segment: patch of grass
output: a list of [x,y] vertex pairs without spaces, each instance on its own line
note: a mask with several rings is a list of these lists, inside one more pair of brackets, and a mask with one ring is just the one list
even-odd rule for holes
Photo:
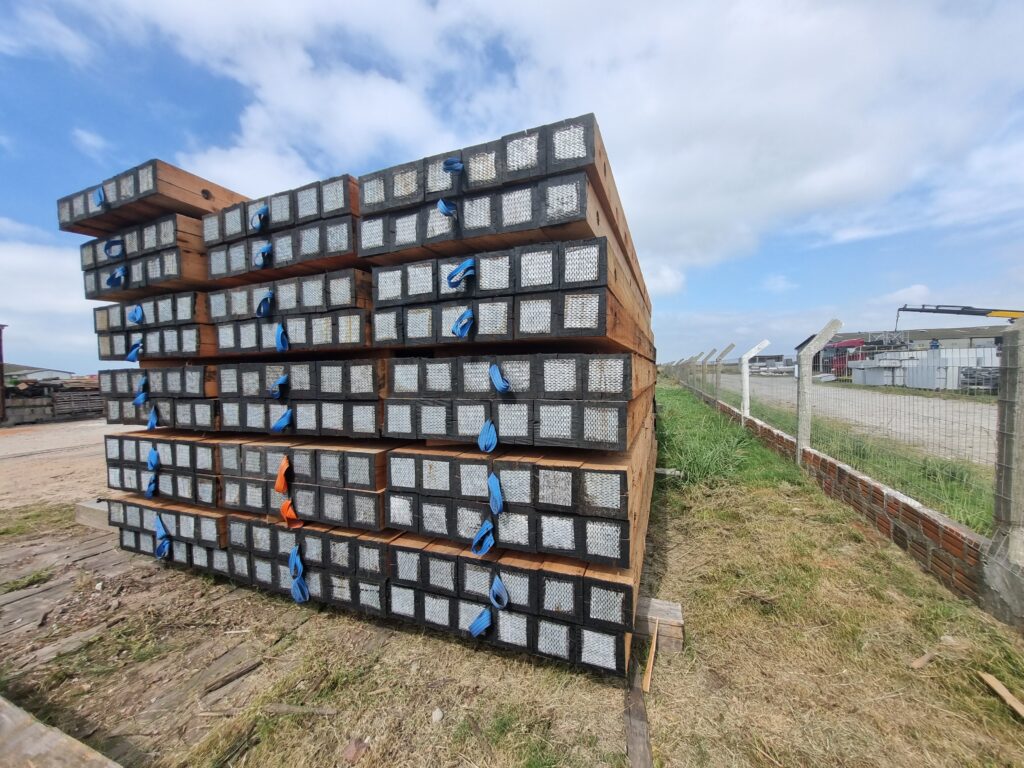
[[42,569],[30,573],[18,579],[0,583],[0,595],[28,588],[29,587],[47,582],[53,575],[52,569]]
[[0,528],[0,537],[50,532],[69,528],[74,525],[73,505],[38,504],[21,506],[3,510],[3,524]]

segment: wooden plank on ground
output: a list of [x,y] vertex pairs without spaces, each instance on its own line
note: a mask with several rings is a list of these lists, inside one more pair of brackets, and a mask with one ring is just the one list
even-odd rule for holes
[[67,768],[71,766],[78,768],[118,768],[119,764],[109,759],[82,743],[55,728],[45,725],[6,699],[0,696],[0,753],[5,768]]

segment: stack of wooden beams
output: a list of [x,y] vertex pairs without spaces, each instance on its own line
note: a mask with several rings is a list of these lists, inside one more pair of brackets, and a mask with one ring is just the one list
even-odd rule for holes
[[107,421],[147,427],[106,437],[110,521],[125,548],[272,592],[399,620],[619,675],[628,665],[654,476],[654,350],[649,299],[596,122],[589,114],[359,177],[339,176],[251,201],[156,160],[58,202],[60,227],[97,237],[81,247],[86,296],[108,301],[93,313],[100,359],[139,361],[140,368],[100,371]]

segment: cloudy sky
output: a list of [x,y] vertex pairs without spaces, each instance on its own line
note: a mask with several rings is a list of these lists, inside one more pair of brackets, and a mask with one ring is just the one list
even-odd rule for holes
[[[585,112],[597,113],[653,300],[659,359],[670,360],[731,341],[746,346],[767,336],[782,353],[835,315],[851,330],[892,328],[899,303],[927,302],[1022,307],[1024,288],[1024,2],[720,1],[631,4],[591,2],[233,2],[100,0],[57,2],[0,2],[0,313],[7,361],[92,372],[97,369],[90,306],[82,297],[76,237],[56,232],[55,200],[155,155],[254,197],[342,172],[357,174]],[[956,319],[918,315],[905,326],[956,325]]]

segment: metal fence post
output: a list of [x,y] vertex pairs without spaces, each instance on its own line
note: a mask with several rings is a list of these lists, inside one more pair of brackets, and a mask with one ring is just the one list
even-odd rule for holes
[[994,521],[997,539],[1005,537],[1007,558],[1016,565],[1024,567],[1024,444],[1018,442],[1024,434],[1024,351],[1024,327],[1004,331],[1000,367],[997,425],[997,446]]
[[690,377],[689,375],[691,389],[697,389],[697,375],[696,364],[703,355],[705,353],[701,352],[691,358],[690,368]]
[[700,390],[703,395],[707,390],[706,382],[707,364],[711,357],[717,352],[717,348],[713,348],[700,362],[701,369],[700,374]]
[[742,355],[740,361],[741,385],[741,422],[745,427],[747,419],[750,417],[750,387],[749,364],[750,359],[759,353],[770,344],[769,340],[764,339]]
[[735,347],[735,343],[730,343],[718,356],[715,361],[714,382],[714,396],[716,401],[720,399],[719,394],[721,379],[721,369],[723,360]]
[[839,319],[833,319],[800,349],[798,353],[797,429],[796,442],[796,460],[799,465],[803,465],[803,450],[810,447],[812,419],[811,389],[813,378],[813,358],[843,326]]

